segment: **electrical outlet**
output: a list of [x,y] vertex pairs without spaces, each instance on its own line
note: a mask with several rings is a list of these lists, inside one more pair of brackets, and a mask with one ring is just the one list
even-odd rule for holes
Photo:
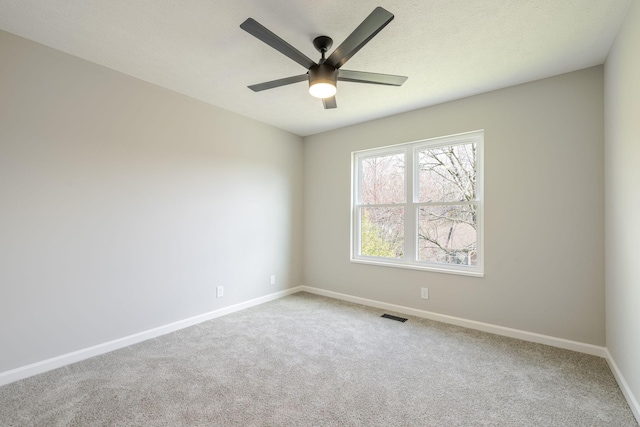
[[217,286],[216,291],[216,298],[220,298],[224,296],[224,287],[222,286]]
[[275,274],[270,276],[270,283],[271,285],[275,285],[276,283],[276,278]]
[[421,288],[421,298],[424,299],[429,299],[428,288]]

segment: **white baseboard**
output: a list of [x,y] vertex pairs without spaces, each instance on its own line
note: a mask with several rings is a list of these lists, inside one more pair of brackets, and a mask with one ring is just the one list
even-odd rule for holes
[[639,425],[640,423],[640,405],[639,403],[622,374],[614,359],[610,353],[608,349],[606,349],[606,359],[620,388],[628,403]]
[[77,362],[135,344],[219,317],[274,300],[302,291],[302,287],[296,287],[264,296],[241,303],[206,313],[118,339],[55,357],[4,372],[0,372],[0,386],[68,365]]
[[383,302],[339,293],[322,289],[306,286],[301,286],[302,290],[311,293],[351,302],[381,309],[414,316],[482,331],[504,336],[561,348],[606,358],[606,348],[599,346],[554,337],[520,330],[486,323],[431,312]]

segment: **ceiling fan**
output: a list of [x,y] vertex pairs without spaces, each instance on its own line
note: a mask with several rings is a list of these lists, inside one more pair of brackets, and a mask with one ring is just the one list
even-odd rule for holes
[[337,81],[353,82],[394,86],[400,86],[406,81],[407,77],[403,76],[346,70],[340,68],[393,19],[394,15],[381,7],[377,7],[343,42],[332,54],[325,58],[327,52],[333,44],[333,40],[327,36],[316,37],[313,41],[314,46],[321,54],[321,59],[316,63],[301,52],[259,23],[250,17],[240,25],[241,28],[304,67],[308,70],[305,74],[289,77],[248,86],[252,90],[256,92],[308,80],[310,94],[315,97],[321,98],[325,109],[337,108],[335,96]]

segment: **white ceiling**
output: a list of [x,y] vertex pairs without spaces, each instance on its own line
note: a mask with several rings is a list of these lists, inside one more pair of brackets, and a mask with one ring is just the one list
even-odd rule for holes
[[[496,89],[602,64],[632,0],[231,0],[0,0],[0,28],[62,51],[172,90],[304,136]],[[395,14],[395,19],[348,62],[345,69],[404,75],[410,77],[401,88],[342,82],[338,85],[337,110],[323,110],[321,101],[311,97],[304,82],[257,93],[248,90],[247,85],[305,73],[304,68],[239,28],[245,18],[252,17],[314,60],[320,58],[311,41],[317,35],[329,35],[336,48],[377,5]]]

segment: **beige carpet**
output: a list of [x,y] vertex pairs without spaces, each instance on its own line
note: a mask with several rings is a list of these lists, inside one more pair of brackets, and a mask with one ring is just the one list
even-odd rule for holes
[[196,426],[638,426],[604,359],[411,317],[404,323],[379,317],[383,311],[304,293],[299,293],[130,347],[8,385],[0,388],[0,425],[5,426]]

